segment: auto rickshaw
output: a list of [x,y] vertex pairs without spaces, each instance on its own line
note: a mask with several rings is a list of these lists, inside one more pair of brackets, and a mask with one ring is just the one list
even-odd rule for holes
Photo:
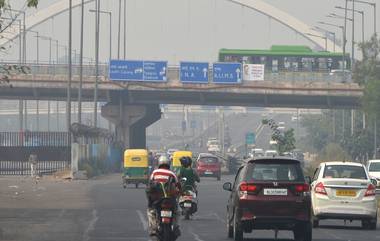
[[176,173],[178,172],[181,166],[180,158],[183,157],[187,156],[192,158],[192,152],[188,151],[175,151],[172,156],[172,160],[171,167],[172,171]]
[[139,184],[148,184],[149,178],[149,170],[148,155],[148,151],[144,149],[127,149],[124,153],[123,173],[122,176],[123,183],[123,187],[126,188],[128,184],[135,184],[137,189]]

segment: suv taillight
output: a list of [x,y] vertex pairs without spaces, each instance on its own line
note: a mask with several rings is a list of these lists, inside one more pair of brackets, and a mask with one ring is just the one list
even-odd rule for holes
[[243,192],[255,192],[257,190],[257,186],[253,184],[245,183],[247,182],[242,182],[239,187],[239,190]]
[[307,185],[306,183],[304,184],[299,184],[295,186],[295,190],[297,193],[301,193],[308,192],[310,191],[310,187],[308,183]]
[[366,197],[371,196],[375,196],[376,194],[376,188],[373,184],[369,184],[364,196]]
[[319,194],[326,195],[327,195],[326,189],[325,188],[322,182],[318,183],[315,187],[314,191]]

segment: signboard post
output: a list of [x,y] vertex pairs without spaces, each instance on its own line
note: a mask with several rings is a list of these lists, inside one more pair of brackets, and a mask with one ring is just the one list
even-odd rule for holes
[[213,81],[214,83],[225,84],[234,84],[241,83],[242,77],[241,63],[214,63],[213,66]]
[[209,65],[208,63],[186,62],[181,62],[180,65],[180,81],[184,83],[208,83],[209,79],[208,77]]
[[263,81],[264,79],[264,74],[265,66],[261,64],[243,64],[243,79],[249,81]]

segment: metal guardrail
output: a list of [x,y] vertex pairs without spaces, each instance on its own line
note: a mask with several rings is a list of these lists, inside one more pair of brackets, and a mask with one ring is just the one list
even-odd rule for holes
[[[346,76],[346,80],[342,81],[343,79],[341,74],[336,74],[325,72],[301,72],[285,71],[281,71],[277,73],[269,72],[265,72],[264,81],[269,81],[278,82],[282,81],[287,82],[300,82],[304,81],[311,82],[333,82],[337,83],[342,82],[351,82],[351,76]],[[66,75],[68,71],[68,66],[65,64],[55,64],[51,65],[47,64],[26,64],[30,69],[30,74],[35,75]],[[179,66],[169,66],[167,76],[169,81],[172,80],[179,80]],[[95,77],[95,65],[83,65],[83,75],[89,77]],[[107,79],[108,77],[108,65],[102,64],[99,67],[99,75]],[[79,65],[73,65],[72,69],[72,73],[74,76],[78,76],[80,72],[80,68]],[[212,69],[210,69],[209,74],[209,81],[212,82],[213,76]],[[1,63],[1,65],[16,64],[14,63]]]

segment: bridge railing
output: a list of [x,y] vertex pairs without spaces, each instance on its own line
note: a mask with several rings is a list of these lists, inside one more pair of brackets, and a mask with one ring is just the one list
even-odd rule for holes
[[[264,81],[283,82],[306,81],[307,82],[343,82],[343,76],[339,73],[317,72],[306,72],[284,71],[275,73],[273,72],[265,72],[264,77]],[[26,64],[30,69],[30,75],[52,75],[56,76],[61,75],[67,75],[68,71],[68,67],[67,64],[55,64],[51,65],[47,64]],[[178,66],[169,66],[167,76],[170,83],[179,82],[179,75],[180,75]],[[87,77],[95,77],[95,65],[83,65],[83,75]],[[99,64],[99,75],[107,79],[108,77],[108,65],[104,64]],[[78,76],[80,73],[80,65],[72,65],[72,72],[73,76]],[[209,74],[209,82],[212,82],[213,76],[212,69],[210,69]],[[351,82],[351,75],[347,75],[344,82]],[[1,63],[0,65],[12,64],[14,63]]]

